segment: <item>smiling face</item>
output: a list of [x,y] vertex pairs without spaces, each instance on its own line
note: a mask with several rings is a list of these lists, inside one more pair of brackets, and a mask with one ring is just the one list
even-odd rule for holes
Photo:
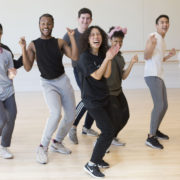
[[94,28],[93,28],[90,33],[89,38],[89,43],[92,50],[93,51],[99,52],[98,51],[102,43],[102,36],[99,30],[100,29]]
[[122,46],[123,42],[123,38],[121,37],[112,37],[111,42],[111,46],[114,46],[119,45],[120,49]]
[[83,31],[85,31],[89,26],[92,20],[91,15],[87,13],[83,14],[82,13],[78,19],[79,28]]
[[42,39],[46,39],[51,38],[52,28],[53,30],[54,25],[53,20],[49,17],[45,17],[45,16],[41,18],[39,24],[40,31],[41,33],[41,37]]
[[169,20],[167,18],[163,17],[159,19],[156,25],[157,31],[158,33],[164,37],[167,32],[169,28]]

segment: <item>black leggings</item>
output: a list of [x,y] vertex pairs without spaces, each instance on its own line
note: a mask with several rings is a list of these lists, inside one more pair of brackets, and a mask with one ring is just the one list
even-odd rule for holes
[[121,92],[118,96],[110,95],[111,107],[112,109],[111,110],[112,112],[113,122],[115,126],[115,137],[117,137],[119,132],[124,128],[128,121],[129,117],[129,110],[127,101],[123,92]]
[[14,94],[7,99],[3,101],[0,101],[0,136],[2,136],[1,143],[2,146],[5,147],[9,147],[11,143],[12,134],[14,129],[14,127],[17,111],[15,100]]
[[97,139],[90,161],[96,164],[100,163],[102,160],[104,156],[106,151],[109,147],[110,146],[114,136],[114,126],[112,121],[111,120],[111,107],[110,103],[102,107],[94,108],[87,108],[87,109],[90,114],[95,120],[97,127],[100,129],[101,133]]

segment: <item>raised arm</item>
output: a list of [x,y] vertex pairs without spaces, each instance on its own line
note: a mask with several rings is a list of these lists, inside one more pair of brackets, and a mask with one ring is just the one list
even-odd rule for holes
[[128,66],[127,69],[124,70],[122,77],[123,80],[126,79],[131,71],[132,68],[134,64],[138,62],[138,56],[136,55],[132,57],[131,61]]
[[75,38],[74,37],[74,30],[72,30],[68,28],[67,27],[67,32],[70,40],[71,46],[71,48],[67,43],[67,42],[61,39],[60,38],[58,42],[60,47],[62,47],[64,52],[66,56],[75,61],[78,60],[78,50]]
[[174,56],[175,54],[176,56],[176,51],[173,47],[173,49],[169,51],[168,55],[163,58],[163,61],[165,61],[170,58]]
[[30,43],[26,51],[26,42],[24,37],[22,37],[19,42],[19,43],[21,46],[22,50],[22,54],[23,64],[26,71],[30,71],[33,65],[35,58],[35,47],[33,42]]
[[156,40],[155,35],[152,35],[152,37],[151,35],[147,41],[144,53],[144,59],[146,60],[151,59],[151,58],[153,54],[153,52],[157,43],[157,38]]
[[116,46],[112,47],[107,51],[106,56],[104,60],[99,69],[98,69],[90,75],[94,78],[94,79],[99,80],[104,76],[106,78],[108,78],[110,76],[111,72],[111,61],[118,52],[119,50],[119,46]]

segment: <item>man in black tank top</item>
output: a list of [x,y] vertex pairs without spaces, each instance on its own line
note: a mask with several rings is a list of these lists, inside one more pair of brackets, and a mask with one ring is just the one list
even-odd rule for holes
[[[26,71],[30,71],[33,65],[35,58],[37,62],[38,67],[41,74],[41,79],[40,79],[43,90],[44,97],[48,106],[50,113],[50,115],[47,121],[43,134],[40,145],[37,150],[37,154],[36,158],[39,163],[46,164],[48,160],[47,152],[50,141],[54,132],[57,128],[57,134],[51,145],[51,150],[57,152],[65,154],[69,154],[72,152],[62,144],[63,139],[67,134],[71,127],[74,121],[75,117],[75,101],[74,92],[69,80],[65,73],[63,64],[62,63],[62,58],[63,54],[75,61],[77,60],[78,56],[78,52],[74,35],[74,31],[67,28],[68,33],[71,43],[71,48],[63,39],[57,39],[51,36],[52,30],[54,26],[54,20],[51,14],[43,14],[39,19],[39,26],[41,34],[41,37],[31,42],[26,51],[26,42],[24,37],[20,39],[20,44],[22,49],[23,59],[23,64]],[[63,106],[64,112],[64,117],[61,122],[58,128],[58,126],[61,116],[61,106]]]

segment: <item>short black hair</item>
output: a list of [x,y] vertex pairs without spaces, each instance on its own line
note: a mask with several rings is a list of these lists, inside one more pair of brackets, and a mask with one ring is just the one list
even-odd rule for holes
[[81,14],[89,14],[92,19],[92,11],[89,9],[87,8],[83,8],[79,10],[78,13],[78,18],[80,18]]
[[160,18],[166,18],[168,21],[169,23],[169,16],[164,14],[163,14],[161,15],[160,15],[157,17],[155,23],[156,21],[156,25],[157,25]]
[[39,19],[39,24],[42,17],[48,17],[52,19],[53,25],[54,23],[54,19],[52,15],[47,13],[42,15],[41,15]]
[[[113,37],[118,38],[122,38],[123,40],[124,36],[124,34],[121,30],[119,31],[115,31],[110,38],[111,40]],[[109,32],[107,33],[109,33],[116,27],[112,26],[109,30]]]
[[3,28],[0,22],[0,30],[3,30]]

